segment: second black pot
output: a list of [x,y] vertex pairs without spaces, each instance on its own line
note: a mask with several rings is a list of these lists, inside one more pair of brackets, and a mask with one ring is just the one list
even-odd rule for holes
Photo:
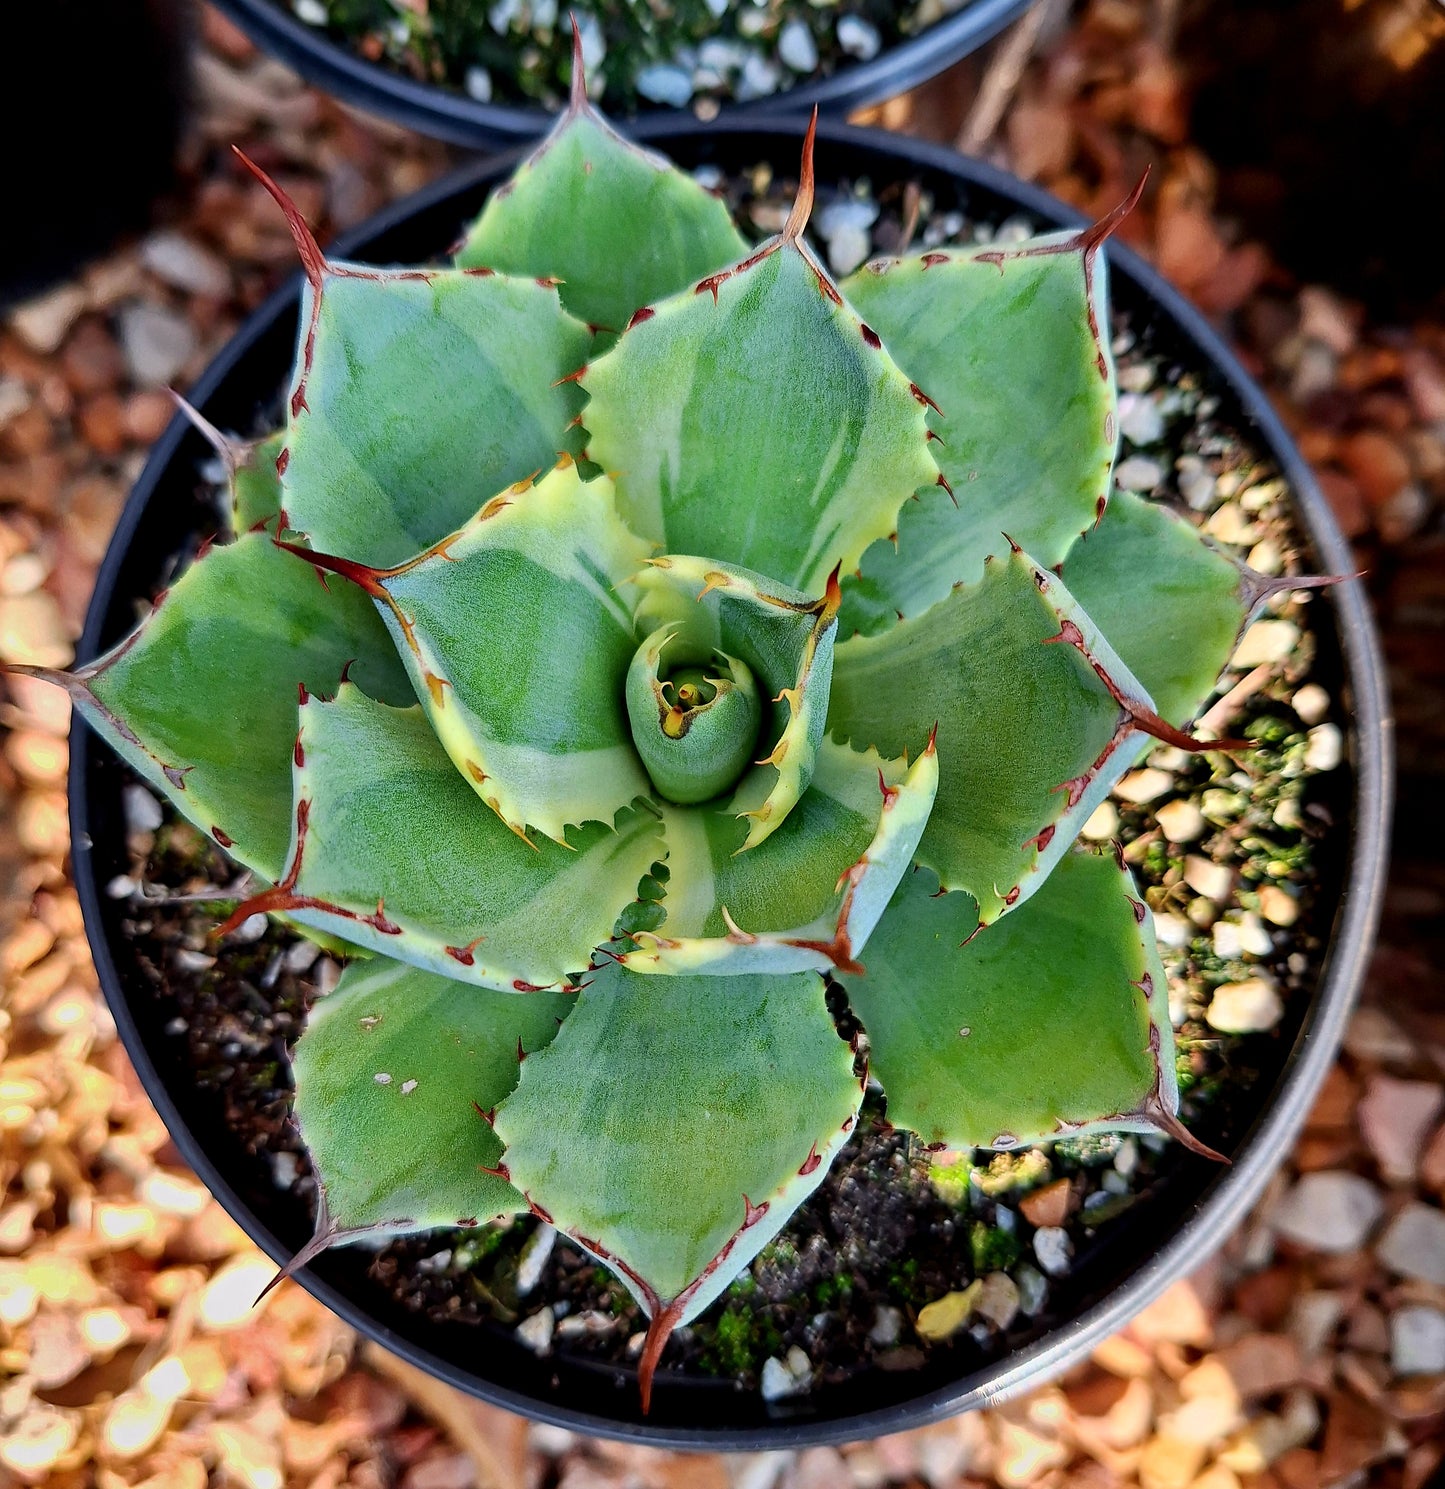
[[[369,1275],[366,1251],[330,1251],[301,1274],[301,1284],[363,1334],[459,1388],[539,1419],[582,1431],[692,1449],[769,1448],[864,1438],[926,1423],[1040,1384],[1079,1358],[1212,1252],[1243,1217],[1283,1158],[1330,1064],[1367,962],[1382,891],[1390,791],[1389,716],[1376,640],[1360,584],[1333,588],[1315,609],[1321,673],[1345,699],[1354,719],[1335,873],[1320,885],[1334,922],[1324,971],[1306,1007],[1297,998],[1279,1032],[1277,1062],[1243,1098],[1255,1107],[1224,1168],[1175,1149],[1151,1193],[1110,1226],[1051,1293],[1049,1311],[1012,1332],[1010,1353],[963,1372],[944,1355],[911,1374],[873,1373],[774,1408],[728,1381],[659,1374],[650,1417],[640,1417],[634,1372],[563,1356],[539,1360],[503,1328],[435,1322],[409,1311]],[[77,730],[70,780],[75,875],[98,972],[126,1049],[182,1154],[258,1245],[282,1262],[311,1234],[305,1201],[275,1188],[269,1166],[226,1125],[221,1096],[196,1089],[183,1041],[166,1029],[175,1011],[143,971],[121,925],[128,906],[104,895],[103,886],[128,868],[120,764]],[[1146,325],[1161,356],[1194,372],[1219,402],[1219,415],[1270,456],[1292,489],[1312,562],[1326,572],[1350,572],[1352,559],[1314,482],[1262,395],[1201,317],[1132,253],[1110,246],[1115,301],[1137,329]],[[206,499],[199,471],[209,452],[190,427],[177,420],[162,437],[130,498],[102,567],[81,646],[81,660],[93,657],[131,628],[137,599],[151,595]],[[1079,219],[1050,197],[989,166],[898,137],[828,125],[819,128],[816,171],[823,183],[869,177],[875,188],[915,181],[944,209],[956,205],[983,219],[1024,211],[1043,225],[1073,225]],[[292,282],[262,307],[191,392],[192,400],[219,426],[246,429],[285,383],[294,347],[299,284]],[[468,169],[391,208],[335,245],[340,254],[384,263],[421,261],[441,253],[515,162],[510,159]],[[785,175],[797,161],[798,130],[772,126],[653,131],[650,142],[690,167],[706,161],[735,171],[769,160]]]

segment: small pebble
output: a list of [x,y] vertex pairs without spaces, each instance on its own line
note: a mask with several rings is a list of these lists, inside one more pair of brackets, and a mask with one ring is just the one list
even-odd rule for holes
[[812,1364],[806,1353],[795,1346],[788,1350],[784,1358],[771,1357],[764,1363],[760,1380],[760,1392],[764,1400],[770,1401],[782,1399],[805,1392],[812,1385]]
[[1179,490],[1187,504],[1195,511],[1206,511],[1213,503],[1216,496],[1217,485],[1215,476],[1195,457],[1184,457],[1177,464]]
[[556,1324],[554,1314],[550,1308],[545,1308],[523,1320],[516,1328],[516,1337],[527,1347],[537,1354],[542,1355],[549,1353]]
[[1147,457],[1134,455],[1121,462],[1116,468],[1114,475],[1115,483],[1120,489],[1137,492],[1151,491],[1163,483],[1164,475],[1163,467],[1156,461]]
[[1429,1305],[1415,1304],[1399,1308],[1390,1319],[1391,1364],[1396,1376],[1407,1376],[1439,1373],[1445,1370],[1445,1312]]
[[874,1320],[869,1332],[869,1339],[875,1345],[881,1348],[886,1348],[896,1344],[901,1334],[903,1319],[900,1309],[881,1304],[876,1310]]
[[685,108],[693,96],[691,75],[681,67],[668,64],[654,64],[644,69],[639,73],[635,84],[638,94],[649,101],[674,108]]
[[997,1330],[1005,1330],[1010,1326],[1018,1314],[1020,1306],[1020,1294],[1018,1286],[1005,1272],[994,1271],[985,1277],[974,1304],[975,1312],[988,1320]]
[[1016,1267],[1014,1277],[1019,1290],[1021,1311],[1029,1317],[1037,1316],[1045,1306],[1048,1295],[1048,1281],[1042,1273],[1025,1262]]
[[1332,723],[1323,723],[1310,729],[1304,762],[1307,771],[1326,772],[1337,768],[1343,759],[1343,734],[1339,727]]
[[179,232],[166,230],[154,234],[142,244],[140,252],[141,261],[155,276],[171,287],[193,294],[215,297],[227,296],[231,288],[231,275],[224,262],[215,255]]
[[1215,1029],[1229,1033],[1261,1032],[1273,1028],[1283,1015],[1283,1005],[1272,983],[1264,978],[1252,978],[1240,983],[1223,985],[1217,988],[1206,1011],[1206,1021]]
[[131,303],[121,310],[119,320],[121,345],[131,377],[138,384],[144,387],[162,387],[172,383],[198,350],[197,333],[189,319],[175,312],[148,303]]
[[125,787],[123,794],[123,808],[128,831],[132,833],[152,833],[159,829],[164,819],[161,806],[153,794],[145,787],[136,783],[131,783]]
[[1105,801],[1097,807],[1081,829],[1081,836],[1090,841],[1105,842],[1112,840],[1118,833],[1120,824],[1118,812],[1111,802]]
[[[469,97],[480,103],[489,103],[493,95],[493,85],[490,72],[485,67],[474,65],[467,68],[463,80],[465,90]],[[642,92],[640,78],[638,88]]]
[[1206,829],[1206,822],[1200,809],[1194,802],[1181,798],[1159,807],[1156,812],[1156,819],[1167,840],[1172,843],[1183,844],[1193,842],[1202,837]]
[[844,276],[849,274],[867,260],[871,251],[871,237],[866,230],[853,227],[845,227],[838,230],[831,239],[827,240],[827,255],[830,267],[837,276]]
[[1324,688],[1314,683],[1309,683],[1298,689],[1291,698],[1291,705],[1303,723],[1310,726],[1320,723],[1326,716],[1330,707],[1330,697]]
[[1295,624],[1287,620],[1266,619],[1255,622],[1247,629],[1230,661],[1232,667],[1243,670],[1260,665],[1281,662],[1291,655],[1299,642],[1300,632]]
[[1191,855],[1186,858],[1183,877],[1185,883],[1197,893],[1217,905],[1226,904],[1231,892],[1234,876],[1232,868],[1198,855]]
[[86,307],[86,295],[78,285],[64,284],[43,296],[27,301],[11,310],[8,317],[9,326],[29,349],[44,357],[58,350],[70,330]]
[[1375,1247],[1376,1259],[1397,1274],[1439,1287],[1445,1287],[1445,1211],[1416,1200],[1404,1207],[1392,1220]]
[[1128,772],[1114,787],[1114,795],[1127,803],[1142,804],[1155,800],[1174,786],[1174,778],[1167,772],[1152,768],[1146,768]]
[[1397,1079],[1385,1074],[1371,1076],[1366,1092],[1357,1109],[1358,1124],[1384,1178],[1392,1182],[1407,1183],[1414,1179],[1421,1153],[1445,1102],[1445,1090],[1436,1082]]
[[1133,445],[1144,446],[1156,444],[1164,434],[1164,421],[1156,400],[1138,393],[1126,392],[1120,395],[1118,402],[1118,425],[1122,436]]
[[329,23],[329,12],[324,0],[293,0],[292,9],[297,18],[307,25],[323,27]]
[[557,1236],[555,1228],[548,1224],[542,1224],[527,1241],[519,1258],[515,1283],[518,1298],[524,1298],[536,1288],[554,1248]]
[[793,71],[802,74],[811,73],[817,66],[819,58],[816,43],[806,23],[795,18],[785,24],[779,36],[777,50],[780,60]]
[[777,92],[781,83],[781,69],[761,56],[755,54],[748,57],[734,90],[736,99],[741,103],[772,95]]
[[1177,916],[1167,913],[1159,913],[1154,916],[1155,935],[1160,944],[1170,949],[1179,950],[1187,946],[1194,935],[1194,929],[1188,922]]
[[861,61],[868,61],[878,54],[881,47],[881,39],[877,28],[863,18],[851,15],[839,17],[836,27],[836,36],[841,50]]
[[1302,1175],[1275,1208],[1270,1218],[1276,1232],[1291,1242],[1310,1250],[1331,1254],[1343,1254],[1357,1249],[1363,1244],[1382,1214],[1383,1202],[1377,1188],[1362,1176],[1339,1170],[1321,1170]]
[[1286,927],[1294,924],[1299,914],[1299,905],[1297,900],[1285,890],[1275,885],[1264,885],[1259,892],[1260,912],[1264,919],[1277,926]]
[[1060,1227],[1045,1227],[1037,1230],[1033,1238],[1033,1247],[1037,1261],[1045,1273],[1055,1277],[1065,1275],[1069,1271],[1072,1253],[1072,1245],[1067,1231]]

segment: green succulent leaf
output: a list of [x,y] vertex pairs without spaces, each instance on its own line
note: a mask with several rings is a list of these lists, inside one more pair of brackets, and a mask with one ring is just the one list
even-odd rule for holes
[[819,750],[813,782],[785,823],[759,847],[742,853],[744,828],[731,810],[717,805],[663,809],[669,875],[664,903],[667,919],[659,932],[636,931],[638,949],[623,956],[623,964],[638,972],[727,975],[852,967],[914,855],[938,786],[938,762],[931,742],[910,768],[904,760],[885,760],[874,750],[862,754],[824,739]]
[[730,790],[744,773],[756,751],[764,709],[752,671],[740,658],[712,648],[702,661],[672,667],[668,653],[677,651],[678,629],[664,626],[647,637],[634,654],[626,679],[626,699],[634,746],[660,796],[674,803],[703,802]]
[[1160,715],[1180,724],[1195,716],[1214,688],[1253,606],[1258,578],[1203,541],[1188,521],[1130,492],[1114,494],[1104,519],[1073,548],[1063,569],[1069,589],[1155,700]]
[[376,697],[403,703],[410,695],[410,686],[373,606],[359,593],[327,593],[311,568],[258,532],[210,550],[186,571],[133,633],[95,662],[68,674],[44,674],[67,688],[85,720],[188,819],[242,863],[272,881],[280,876],[287,854],[298,688],[333,692],[345,672]]
[[232,533],[240,534],[264,527],[273,527],[280,510],[282,497],[280,476],[277,471],[277,461],[286,445],[283,431],[237,448],[236,457],[229,470],[230,522]]
[[641,977],[614,966],[598,972],[549,1048],[525,1060],[518,1089],[496,1111],[496,1131],[505,1144],[504,1163],[512,1182],[540,1212],[620,1276],[652,1320],[642,1365],[644,1402],[658,1355],[670,1331],[705,1308],[776,1233],[818,1183],[854,1125],[862,1091],[849,1047],[837,1036],[817,973],[720,979]]
[[664,159],[624,139],[585,101],[564,114],[542,145],[491,198],[469,231],[456,260],[463,267],[484,267],[510,274],[559,278],[561,303],[578,321],[621,332],[635,311],[740,258],[748,250],[725,205]]
[[617,344],[586,370],[588,455],[615,476],[622,514],[635,531],[671,552],[694,554],[766,573],[776,581],[816,594],[838,563],[851,570],[870,542],[893,531],[900,504],[939,474],[927,450],[922,399],[797,240],[778,238],[741,263],[639,314]]
[[315,1004],[293,1055],[296,1119],[320,1178],[322,1219],[317,1232],[330,1244],[365,1235],[471,1225],[527,1208],[519,1192],[494,1172],[503,1150],[485,1115],[516,1088],[520,1052],[532,1053],[550,1043],[573,1005],[570,996],[547,992],[522,998],[483,988],[462,988],[452,980],[382,957],[347,966],[335,991]]
[[761,748],[767,755],[746,778],[737,810],[749,813],[749,829],[743,846],[752,850],[780,826],[808,787],[824,730],[832,669],[838,597],[835,579],[829,578],[821,600],[739,567],[691,556],[671,555],[653,560],[635,579],[641,594],[635,614],[640,630],[667,629],[676,639],[673,644],[683,655],[737,654],[756,675],[761,690],[771,702],[771,718],[765,721]]
[[588,331],[562,311],[554,289],[526,279],[459,270],[387,270],[327,263],[316,268],[303,296],[300,341],[282,471],[283,503],[289,523],[319,550],[380,568],[403,563],[465,524],[488,498],[505,487],[554,466],[583,400],[567,377],[586,357]]
[[1008,535],[1046,567],[1060,563],[1078,535],[1105,510],[1116,443],[1116,394],[1108,338],[1107,280],[1098,231],[1051,234],[1024,243],[942,251],[871,264],[845,280],[843,291],[909,376],[924,382],[943,412],[929,421],[944,441],[934,452],[955,499],[940,488],[924,489],[899,514],[896,545],[877,542],[863,557],[860,577],[844,582],[843,633],[873,633],[942,599],[956,582],[978,580],[985,558],[1008,552]]
[[633,649],[631,613],[615,590],[641,566],[648,550],[618,519],[611,484],[603,476],[583,484],[570,458],[534,486],[513,488],[487,503],[466,526],[408,564],[389,570],[363,570],[344,562],[338,566],[374,595],[435,733],[461,775],[508,826],[519,833],[530,827],[561,843],[567,826],[589,821],[611,822],[617,811],[649,789],[630,737],[623,687]]
[[276,910],[373,950],[464,982],[519,992],[566,984],[586,968],[660,850],[660,824],[650,812],[623,811],[614,826],[595,822],[574,832],[570,846],[543,840],[534,846],[508,828],[477,796],[448,759],[419,705],[401,710],[376,703],[346,683],[331,703],[312,698],[303,704],[296,749],[294,825],[286,872],[277,888],[241,906],[232,922],[256,910]]
[[871,1069],[888,1094],[888,1119],[932,1144],[1002,1149],[1100,1130],[1180,1132],[1167,981],[1154,940],[1152,920],[1127,871],[1110,857],[1078,852],[1066,855],[1025,908],[980,931],[975,902],[964,893],[934,894],[934,877],[920,870],[905,877],[870,943],[866,975],[843,974],[849,1000],[868,1033]]
[[[836,736],[895,754],[918,748],[936,723],[940,777],[936,803],[919,847],[918,860],[937,872],[947,889],[965,889],[976,898],[985,924],[1025,901],[1067,849],[1090,814],[1132,762],[1145,732],[1169,732],[1153,714],[1152,701],[1058,579],[1020,551],[989,563],[981,581],[959,587],[932,609],[875,637],[854,637],[836,648],[828,730]],[[1193,745],[1186,737],[1170,735],[1172,742]]]

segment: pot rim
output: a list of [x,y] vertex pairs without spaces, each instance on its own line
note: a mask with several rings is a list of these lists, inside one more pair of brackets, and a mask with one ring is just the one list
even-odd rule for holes
[[[1241,1139],[1234,1163],[1216,1174],[1161,1248],[1107,1295],[1016,1352],[904,1401],[844,1417],[778,1419],[756,1429],[641,1423],[557,1404],[467,1371],[394,1330],[308,1266],[295,1279],[359,1333],[456,1388],[539,1421],[581,1432],[683,1450],[756,1450],[848,1442],[918,1426],[1013,1397],[1060,1374],[1209,1256],[1253,1205],[1285,1156],[1332,1062],[1366,971],[1383,898],[1392,800],[1393,726],[1380,647],[1363,584],[1357,577],[1331,587],[1346,683],[1353,702],[1354,811],[1349,859],[1318,990],[1275,1083],[1275,1095]],[[73,874],[99,979],[125,1050],[184,1159],[254,1242],[280,1264],[293,1255],[234,1189],[180,1112],[130,1007],[107,938],[89,828],[89,731],[73,731],[69,780]],[[1266,398],[1203,316],[1129,248],[1110,244],[1110,268],[1175,324],[1230,389],[1255,436],[1291,486],[1302,527],[1329,572],[1354,573],[1352,555],[1315,480]],[[819,121],[818,142],[892,157],[905,169],[923,169],[993,193],[1060,227],[1085,226],[1086,219],[1041,189],[949,149],[880,131]],[[158,440],[125,505],[99,570],[77,655],[81,661],[98,654],[124,560],[155,489],[191,428],[179,415]],[[332,249],[343,255],[419,213],[511,170],[523,150],[448,174],[338,238]],[[266,299],[211,363],[190,394],[201,409],[300,292],[299,272]],[[793,121],[773,119],[638,130],[655,147],[719,135],[756,139],[758,159],[797,151],[799,130]]]
[[[296,69],[308,81],[347,103],[454,145],[494,150],[541,137],[558,116],[540,107],[479,102],[462,92],[420,81],[361,56],[320,29],[306,24],[272,0],[213,0],[260,48]],[[871,60],[843,66],[830,76],[797,85],[761,99],[723,104],[719,120],[755,122],[807,114],[816,104],[824,113],[841,115],[876,103],[915,87],[985,44],[1036,0],[975,0],[963,10],[936,21],[917,35],[883,49]],[[624,125],[630,128],[646,119],[649,127],[675,128],[698,122],[689,111],[654,106]]]

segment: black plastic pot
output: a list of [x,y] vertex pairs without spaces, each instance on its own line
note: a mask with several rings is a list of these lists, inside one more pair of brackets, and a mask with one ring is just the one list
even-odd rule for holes
[[[479,102],[458,91],[421,81],[363,57],[317,28],[307,25],[272,0],[214,0],[260,47],[293,67],[311,83],[356,108],[378,114],[446,142],[483,150],[498,149],[541,136],[554,117],[539,107]],[[1030,6],[1033,0],[973,0],[965,9],[931,25],[916,37],[883,50],[871,61],[845,66],[832,75],[757,100],[724,105],[720,117],[724,121],[756,120],[781,114],[800,117],[817,105],[823,113],[842,115],[909,90],[976,50]],[[690,118],[683,112],[653,107],[644,113],[661,127],[687,127]]]
[[[540,1361],[500,1327],[436,1323],[407,1311],[368,1275],[365,1251],[333,1250],[300,1274],[304,1286],[362,1333],[462,1389],[538,1418],[575,1429],[685,1448],[773,1447],[864,1438],[938,1419],[1040,1383],[1075,1361],[1216,1248],[1246,1212],[1287,1152],[1331,1061],[1366,966],[1382,893],[1391,789],[1391,726],[1376,638],[1361,585],[1354,581],[1332,588],[1314,609],[1322,673],[1354,715],[1348,766],[1336,772],[1338,846],[1321,890],[1330,942],[1324,973],[1307,1007],[1291,1007],[1273,1065],[1239,1100],[1253,1104],[1225,1167],[1172,1149],[1165,1174],[1133,1209],[1108,1226],[1051,1293],[1050,1313],[1018,1330],[1006,1355],[975,1369],[938,1357],[914,1375],[877,1373],[777,1409],[726,1382],[658,1375],[651,1417],[641,1419],[633,1371],[557,1357]],[[310,1236],[305,1202],[275,1189],[269,1170],[224,1123],[220,1096],[195,1090],[182,1039],[164,1032],[173,1012],[143,973],[119,926],[127,907],[104,896],[103,885],[127,868],[120,765],[77,730],[70,777],[74,870],[99,975],[127,1050],[182,1154],[259,1246],[283,1262]],[[1202,318],[1127,249],[1110,247],[1116,301],[1164,355],[1195,371],[1220,402],[1219,418],[1267,450],[1293,489],[1313,562],[1326,572],[1350,573],[1351,557],[1312,478],[1263,396]],[[129,499],[99,577],[80,648],[90,658],[126,631],[207,500],[198,472],[208,449],[179,419],[165,432]],[[870,177],[876,186],[915,180],[942,204],[963,200],[976,216],[1026,211],[1042,224],[1073,225],[1080,220],[1049,196],[989,166],[895,136],[824,124],[815,154],[820,181]],[[293,281],[259,309],[190,395],[214,422],[243,430],[283,384],[293,353],[299,284]],[[382,262],[418,262],[441,252],[514,162],[499,160],[446,179],[380,215],[338,243],[338,252]],[[797,160],[797,128],[770,124],[767,128],[686,129],[652,139],[687,166],[710,160],[726,169]]]
[[[7,7],[0,79],[0,139],[7,141],[7,196],[12,205],[0,243],[0,306],[36,294],[150,219],[151,202],[174,182],[177,148],[188,107],[192,6],[189,0],[46,0]],[[82,121],[105,121],[116,131],[108,148],[100,148]]]

